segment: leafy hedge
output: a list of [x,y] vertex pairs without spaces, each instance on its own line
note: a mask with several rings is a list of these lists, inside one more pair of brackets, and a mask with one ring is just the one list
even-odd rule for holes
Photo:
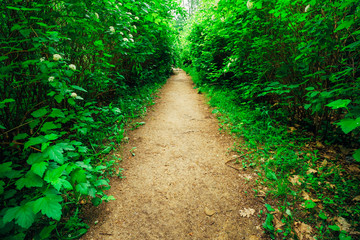
[[114,1],[66,0],[62,1],[50,0],[31,1],[5,0],[0,3],[0,77],[0,189],[1,209],[0,234],[1,238],[15,239],[31,238],[44,239],[50,236],[56,230],[58,237],[72,232],[74,239],[85,232],[69,224],[61,225],[60,220],[65,217],[74,220],[79,211],[71,212],[84,199],[90,199],[96,205],[114,198],[103,193],[109,186],[108,176],[115,161],[103,161],[102,155],[109,153],[114,146],[122,141],[126,119],[136,117],[151,100],[150,94],[168,76],[173,60],[172,53],[174,34],[171,26],[172,18],[171,11],[176,9],[177,5],[172,1],[138,1],[130,0]]
[[[200,74],[201,83],[223,86],[233,89],[239,93],[239,102],[271,104],[273,110],[281,111],[281,119],[307,126],[318,135],[326,137],[334,142],[334,136],[342,131],[346,134],[351,133],[358,135],[360,118],[359,97],[360,77],[359,73],[360,61],[360,34],[359,1],[353,0],[336,1],[300,0],[291,1],[261,0],[254,1],[234,0],[220,0],[216,5],[206,3],[183,33],[182,42],[184,50],[181,61],[186,65],[192,64]],[[360,150],[353,156],[360,161]]]

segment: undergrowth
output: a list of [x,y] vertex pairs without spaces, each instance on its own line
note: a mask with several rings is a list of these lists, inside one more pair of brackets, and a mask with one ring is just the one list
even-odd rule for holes
[[255,169],[259,177],[256,181],[258,187],[254,191],[257,196],[266,195],[265,200],[276,199],[277,206],[272,206],[265,204],[268,210],[267,217],[263,227],[273,239],[357,239],[359,232],[360,207],[359,168],[355,162],[346,160],[346,147],[341,145],[327,145],[313,137],[311,133],[280,123],[276,119],[279,114],[269,106],[257,104],[253,102],[240,102],[238,93],[234,89],[201,83],[197,73],[193,68],[184,69],[189,72],[198,88],[198,92],[205,92],[209,98],[209,104],[214,108],[213,112],[217,115],[223,128],[227,129],[241,139],[242,144],[234,147],[240,157],[235,161],[245,169]]

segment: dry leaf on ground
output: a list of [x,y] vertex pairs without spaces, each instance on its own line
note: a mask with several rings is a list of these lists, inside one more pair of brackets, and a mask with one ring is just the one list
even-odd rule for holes
[[347,232],[349,232],[351,227],[351,223],[350,225],[343,217],[337,217],[337,221],[339,224],[339,228],[340,226],[341,232],[343,230]]
[[311,240],[315,240],[314,236],[313,238],[311,233],[312,231],[312,227],[302,222],[295,222],[294,227],[294,229],[296,233],[299,238],[299,240],[306,240],[310,239]]
[[310,168],[306,173],[309,174],[313,173],[317,173],[317,170],[313,169]]
[[354,199],[353,197],[353,201],[360,201],[360,195],[358,197],[357,195]]
[[295,184],[301,185],[300,179],[301,180],[303,180],[303,177],[298,175],[293,175],[295,176],[289,177],[289,181],[294,185],[297,185]]
[[243,217],[249,217],[255,213],[255,210],[250,208],[245,208],[242,210],[240,210],[240,215]]

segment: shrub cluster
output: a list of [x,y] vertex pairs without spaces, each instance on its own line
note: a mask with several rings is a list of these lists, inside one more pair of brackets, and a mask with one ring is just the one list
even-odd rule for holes
[[[45,239],[56,231],[59,237],[64,234],[69,235],[65,228],[72,229],[76,227],[69,225],[59,225],[60,220],[85,198],[91,199],[95,205],[113,198],[104,194],[104,190],[109,188],[108,170],[115,162],[102,160],[101,156],[109,152],[113,146],[123,138],[124,124],[127,118],[135,117],[145,103],[151,102],[150,93],[155,86],[163,82],[170,71],[173,60],[172,51],[174,35],[171,27],[172,17],[171,12],[177,5],[171,0],[159,1],[110,0],[106,1],[78,0],[45,0],[33,1],[5,0],[0,2],[0,145],[0,198],[1,204],[0,219],[0,237],[12,236],[13,239],[30,238]],[[72,232],[80,236],[84,231]]]

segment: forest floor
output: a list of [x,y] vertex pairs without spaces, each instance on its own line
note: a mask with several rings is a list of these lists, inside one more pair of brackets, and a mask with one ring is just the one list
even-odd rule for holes
[[235,157],[232,149],[235,139],[228,134],[219,131],[218,121],[207,104],[205,97],[197,92],[191,79],[184,71],[179,70],[168,81],[161,90],[154,106],[143,120],[146,124],[129,133],[129,142],[115,153],[120,155],[123,160],[119,166],[124,169],[124,179],[113,178],[111,182],[111,189],[108,193],[117,199],[86,210],[85,220],[90,226],[89,232],[80,239],[167,239],[244,239],[248,240],[267,239],[261,227],[263,220],[258,217],[259,210],[264,209],[264,203],[261,198],[255,198],[253,190],[255,180],[257,176],[254,172],[246,171],[238,171],[230,167],[226,163]]

